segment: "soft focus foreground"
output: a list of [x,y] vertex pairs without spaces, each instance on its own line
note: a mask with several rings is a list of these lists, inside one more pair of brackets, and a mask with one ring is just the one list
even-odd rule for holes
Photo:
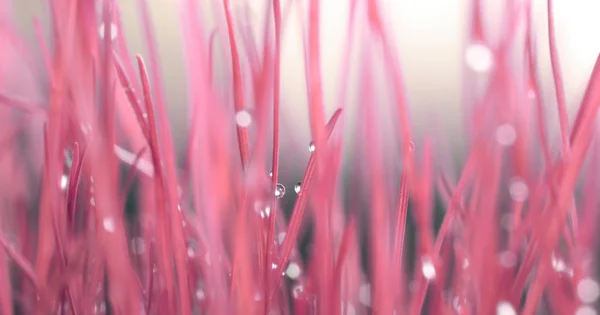
[[[318,0],[265,0],[265,19],[256,30],[225,0],[212,0],[213,13],[224,18],[218,29],[209,29],[198,16],[205,7],[193,0],[171,1],[178,9],[184,45],[189,119],[184,150],[175,150],[156,41],[146,1],[137,1],[148,60],[127,48],[117,1],[49,0],[52,30],[46,30],[36,21],[37,46],[29,48],[11,24],[10,4],[3,0],[2,47],[0,87],[1,153],[0,314],[495,314],[595,314],[600,290],[596,274],[600,145],[596,120],[600,99],[600,62],[595,65],[575,115],[569,120],[554,32],[552,9],[548,11],[549,47],[536,47],[529,0],[507,0],[499,34],[493,38],[485,30],[480,0],[471,1],[464,59],[446,61],[465,64],[463,103],[466,151],[457,158],[447,146],[448,139],[433,126],[418,138],[413,130],[398,51],[378,0],[348,0],[350,8],[335,111],[328,116],[325,112],[319,37],[323,30]],[[302,178],[292,188],[279,184],[281,41],[290,12],[299,12],[305,38],[305,65],[307,104],[312,142],[305,144],[310,157]],[[538,51],[549,50],[556,93],[542,98],[536,62]],[[228,80],[215,80],[215,37],[226,41]],[[558,112],[558,138],[549,131],[546,112]],[[296,194],[292,211],[285,211],[280,201],[287,194]],[[41,51],[43,70],[32,71],[38,65],[33,52]],[[46,91],[39,102],[33,85]],[[348,79],[354,70],[357,82]]]

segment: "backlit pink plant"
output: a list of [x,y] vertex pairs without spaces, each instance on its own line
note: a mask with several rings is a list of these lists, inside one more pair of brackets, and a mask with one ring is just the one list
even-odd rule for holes
[[[339,0],[350,6],[334,111],[326,112],[320,39],[324,26],[320,3],[333,0],[264,0],[265,18],[256,29],[239,9],[254,0],[170,1],[177,9],[181,30],[189,120],[184,145],[177,145],[169,117],[164,75],[149,7],[147,0],[137,0],[145,57],[130,49],[122,28],[119,0],[46,0],[51,29],[36,20],[34,45],[17,29],[10,0],[3,0],[1,13],[0,146],[0,314],[182,314],[410,314],[525,314],[596,314],[600,289],[596,274],[600,145],[596,120],[600,99],[600,60],[594,66],[574,119],[569,120],[556,40],[552,0],[547,0],[549,47],[537,47],[531,0],[505,0],[501,34],[493,39],[486,31],[481,0],[470,0],[464,59],[446,61],[464,65],[464,126],[467,150],[458,158],[450,153],[443,133],[432,131],[417,135],[409,111],[399,47],[379,0]],[[282,40],[292,12],[299,12],[303,41],[306,84],[311,142],[304,145],[310,156],[302,177],[286,188],[280,181],[281,105],[286,96],[281,89]],[[538,52],[544,49],[550,53],[555,94],[545,99],[540,86]],[[550,111],[558,112],[560,139],[554,143],[545,116]],[[215,79],[217,52],[226,57],[227,80]],[[199,15],[212,5],[219,27],[212,30]]]

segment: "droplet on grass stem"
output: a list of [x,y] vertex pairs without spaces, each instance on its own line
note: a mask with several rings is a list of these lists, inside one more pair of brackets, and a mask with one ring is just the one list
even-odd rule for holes
[[314,143],[312,140],[309,144],[309,152],[313,153],[314,151],[315,153],[316,148]]
[[303,295],[304,289],[302,285],[301,284],[297,284],[299,285],[294,286],[292,290],[292,294],[294,298],[298,299],[299,298]]
[[435,278],[436,276],[436,272],[435,267],[433,263],[429,257],[424,257],[422,260],[422,268],[421,268],[423,275],[427,280],[431,280]]
[[[113,23],[111,23],[110,26],[110,32],[111,40],[114,40],[117,36],[117,31],[118,33],[117,26]],[[99,27],[99,35],[101,39],[104,39],[106,30],[105,24],[103,22]]]
[[301,270],[298,264],[297,264],[293,262],[289,264],[285,271],[285,273],[289,278],[293,280],[297,279],[300,275],[301,274]]
[[347,302],[341,302],[341,306],[342,314],[351,315],[355,315],[356,313],[356,311],[353,305]]
[[299,182],[295,184],[294,189],[295,192],[298,193],[301,191],[301,182]]
[[277,199],[281,199],[285,194],[286,193],[286,189],[285,186],[280,183],[279,182],[276,186],[274,194]]
[[193,248],[192,247],[188,247],[187,250],[187,254],[189,258],[191,258],[195,257],[195,252]]
[[371,300],[371,285],[367,283],[360,285],[359,291],[359,295],[358,298],[361,303],[366,306],[370,306]]
[[529,190],[527,185],[522,179],[518,178],[515,178],[511,180],[509,187],[509,191],[511,198],[515,201],[519,202],[523,202],[528,198]]
[[575,315],[596,315],[598,314],[596,310],[591,306],[581,306],[576,310]]
[[515,315],[517,314],[515,309],[512,305],[512,304],[506,301],[501,301],[497,304],[496,311],[496,315]]
[[205,296],[204,289],[200,288],[198,290],[197,288],[196,294],[196,298],[199,300],[204,300],[205,298]]
[[60,181],[60,186],[62,190],[65,190],[67,188],[68,184],[68,176],[66,175],[62,175]]
[[236,124],[240,127],[246,128],[247,127],[252,123],[252,117],[250,113],[245,110],[241,110],[237,112],[235,116]]
[[500,253],[498,258],[499,260],[500,265],[505,268],[510,268],[514,267],[517,263],[517,256],[512,251],[508,250],[507,250]]
[[465,258],[463,261],[462,267],[463,269],[464,270],[468,268],[470,264],[470,261],[469,260]]
[[466,63],[469,67],[473,71],[481,73],[489,71],[493,64],[493,56],[492,52],[486,45],[479,43],[475,43],[468,46],[465,52],[465,59]]
[[283,244],[284,239],[285,241],[286,233],[284,232],[280,232],[277,236],[277,241],[279,245]]
[[103,225],[104,229],[108,232],[113,233],[116,231],[116,225],[114,219],[111,217],[107,217],[103,219]]
[[594,303],[600,296],[600,285],[594,280],[590,278],[581,279],[577,285],[577,295],[581,302],[588,304]]
[[139,237],[136,237],[131,240],[131,244],[132,252],[135,254],[140,255],[144,253],[145,251],[145,242],[143,238]]
[[513,145],[517,137],[516,131],[514,127],[510,124],[506,123],[497,127],[495,132],[495,136],[496,140],[500,145],[505,146],[509,146]]

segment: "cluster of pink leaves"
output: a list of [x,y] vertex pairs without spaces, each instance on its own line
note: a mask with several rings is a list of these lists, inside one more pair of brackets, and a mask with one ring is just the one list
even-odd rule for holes
[[[551,152],[545,118],[538,78],[531,17],[531,1],[506,0],[507,14],[500,39],[493,43],[485,34],[480,0],[472,0],[468,44],[489,48],[493,61],[485,91],[468,109],[469,150],[458,180],[432,161],[439,152],[430,138],[417,143],[412,132],[398,51],[377,0],[349,0],[350,14],[339,85],[338,109],[328,119],[324,109],[319,37],[321,32],[319,0],[307,0],[306,28],[306,83],[311,134],[314,145],[289,220],[285,219],[276,194],[279,176],[280,62],[283,27],[298,0],[268,0],[263,42],[258,42],[234,15],[228,0],[213,0],[225,18],[221,29],[209,30],[198,18],[200,7],[195,0],[172,1],[180,14],[191,116],[183,166],[178,164],[168,116],[158,54],[147,1],[138,0],[144,41],[148,52],[148,69],[141,55],[133,59],[123,34],[117,0],[103,0],[100,16],[95,1],[50,0],[52,47],[47,44],[39,23],[35,23],[38,47],[28,48],[9,23],[0,25],[3,41],[26,57],[39,48],[45,69],[33,79],[50,86],[42,105],[0,89],[1,150],[0,157],[2,212],[0,219],[0,314],[369,314],[534,314],[540,307],[558,314],[573,314],[584,306],[577,294],[578,283],[595,275],[590,261],[595,241],[599,139],[595,120],[600,102],[600,63],[596,64],[574,122],[569,126],[554,34],[552,0],[548,0],[550,48],[560,124],[561,152]],[[353,179],[363,182],[368,227],[363,230],[358,212],[345,210],[340,182],[344,149],[343,132],[351,51],[360,52],[358,122],[362,135],[356,141],[363,151]],[[382,60],[392,92],[385,96],[393,103],[395,141],[401,143],[402,169],[394,182],[386,170],[373,79],[377,62]],[[233,105],[221,99],[213,75],[214,40],[218,36],[228,43],[232,81],[224,85],[233,96]],[[304,261],[298,250],[298,238],[308,224],[313,225],[311,254]],[[505,193],[508,181],[518,177],[529,191],[527,198],[512,199]],[[497,126],[513,127],[517,138],[508,146],[492,140]],[[125,202],[130,189],[136,189],[139,212],[133,221],[125,215]],[[415,226],[416,255],[403,255],[408,220]],[[432,228],[436,194],[443,196],[445,213],[440,229]],[[524,42],[523,64],[517,73],[511,67],[515,44]],[[361,267],[361,231],[368,233],[368,271]],[[236,113],[251,113],[252,124],[236,124]],[[110,26],[98,37],[98,26],[112,24],[120,35],[113,39]],[[508,251],[515,263],[499,263],[498,254]],[[585,194],[579,201],[574,193],[581,178]],[[499,222],[506,213],[512,218],[508,232]],[[11,70],[2,75],[2,86],[18,74]],[[285,279],[291,263],[302,273]],[[27,120],[43,120],[43,128],[32,128]],[[0,61],[6,65],[14,60],[6,54]],[[246,70],[251,80],[248,90],[243,75]],[[40,155],[41,159],[22,159],[28,155]],[[123,161],[130,170],[121,175]],[[580,176],[585,167],[590,175]]]

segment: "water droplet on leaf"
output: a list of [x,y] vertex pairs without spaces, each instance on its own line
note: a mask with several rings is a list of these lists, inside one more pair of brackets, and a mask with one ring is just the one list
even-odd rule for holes
[[514,267],[517,263],[517,256],[511,251],[507,250],[499,254],[499,261],[500,265],[506,268],[510,268]]
[[63,175],[61,176],[60,185],[61,189],[64,190],[67,188],[68,184],[68,177],[67,175]]
[[298,278],[300,276],[301,272],[301,270],[298,264],[291,262],[286,269],[285,273],[289,278],[294,280]]
[[285,186],[280,183],[279,182],[276,186],[274,194],[277,199],[278,199],[282,198],[285,194],[286,193],[286,189]]
[[314,143],[312,140],[309,144],[309,152],[313,153],[314,151],[315,153],[316,148]]
[[600,285],[594,280],[590,278],[581,279],[577,285],[577,295],[583,303],[591,304],[595,302],[600,296]]
[[[117,26],[113,23],[111,23],[110,26],[110,32],[111,40],[114,40],[117,36],[117,31],[118,33]],[[99,35],[101,39],[104,39],[106,30],[105,31],[105,26],[103,22],[99,27]]]
[[301,182],[299,182],[295,184],[294,189],[295,192],[298,193],[301,191]]
[[515,128],[510,124],[502,124],[496,128],[495,135],[496,140],[500,145],[505,146],[509,146],[513,144],[516,140],[517,135],[516,132]]
[[107,217],[103,219],[103,225],[104,229],[108,232],[113,233],[116,231],[116,225],[115,220],[111,217]]
[[139,237],[136,237],[131,240],[131,244],[132,252],[139,255],[143,254],[145,251],[145,242],[143,238]]
[[435,278],[436,276],[436,272],[435,267],[433,263],[429,257],[425,257],[422,261],[422,271],[423,275],[427,280],[431,280]]
[[598,314],[595,309],[591,306],[582,306],[578,308],[575,314],[576,315],[596,315]]
[[515,201],[521,202],[525,201],[528,197],[529,190],[527,184],[521,179],[516,178],[516,179],[511,180],[511,182],[509,186],[509,191],[511,198]]
[[247,111],[246,110],[242,110],[237,112],[235,116],[236,124],[240,127],[246,128],[247,127],[252,123],[252,118],[251,114]]
[[499,315],[515,315],[517,314],[515,309],[512,305],[512,304],[506,301],[500,301],[497,305],[496,310],[496,314]]
[[485,45],[478,43],[476,43],[468,46],[465,53],[465,60],[467,64],[473,71],[481,73],[489,71],[492,66],[493,62],[493,55],[491,50]]
[[369,284],[362,284],[359,289],[359,300],[362,304],[366,306],[370,306],[371,300],[371,285]]

